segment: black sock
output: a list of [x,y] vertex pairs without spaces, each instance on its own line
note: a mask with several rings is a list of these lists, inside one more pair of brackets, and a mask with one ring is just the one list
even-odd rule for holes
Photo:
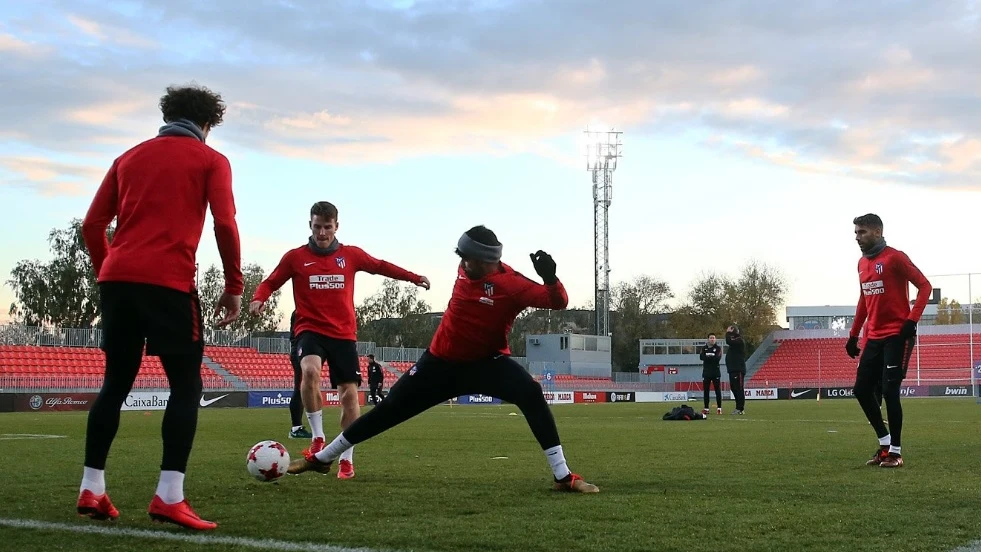
[[878,438],[882,438],[891,433],[886,427],[882,418],[872,385],[863,381],[858,381],[854,389],[854,395],[865,413],[868,420],[872,425]]
[[883,395],[886,405],[891,445],[897,447],[901,447],[901,438],[903,419],[903,413],[900,396],[900,388],[901,382],[886,382],[885,389]]
[[303,424],[303,406],[302,397],[298,386],[296,387],[291,398],[289,407],[292,425],[293,427],[302,426]]
[[202,355],[198,354],[162,355],[161,360],[170,385],[170,394],[162,422],[163,454],[161,470],[185,472],[195,436],[202,385],[200,370]]

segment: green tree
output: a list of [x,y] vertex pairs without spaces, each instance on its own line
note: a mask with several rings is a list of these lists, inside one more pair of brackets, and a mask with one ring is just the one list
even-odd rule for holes
[[777,311],[784,303],[788,288],[785,277],[775,268],[757,261],[751,261],[744,266],[738,277],[734,279],[727,275],[715,273],[702,274],[691,286],[685,302],[672,314],[670,324],[672,337],[683,338],[702,338],[710,332],[721,334],[732,323],[739,325],[751,351],[776,327]]
[[668,301],[674,297],[669,285],[664,281],[652,276],[642,275],[629,282],[621,282],[614,286],[611,295],[612,364],[617,371],[637,371],[639,364],[639,339],[656,337],[660,330],[657,325],[657,317],[668,312]]
[[[8,313],[16,323],[32,326],[52,325],[61,327],[90,328],[96,324],[100,315],[96,277],[82,235],[80,218],[72,220],[66,228],[56,228],[49,231],[48,242],[53,258],[45,263],[36,259],[19,261],[11,271],[11,277],[6,282],[13,290],[16,299],[10,306]],[[110,226],[107,234],[111,240],[113,230]]]
[[[243,274],[244,290],[242,298],[243,310],[238,319],[228,326],[221,329],[243,334],[251,332],[264,332],[275,331],[281,322],[283,316],[278,310],[278,303],[281,296],[282,289],[278,290],[272,294],[266,303],[263,311],[257,316],[248,315],[248,305],[254,295],[256,289],[266,276],[260,265],[254,263],[243,266]],[[200,276],[199,293],[205,329],[210,330],[216,329],[216,320],[213,316],[215,306],[225,287],[225,282],[223,272],[218,266],[211,264]]]
[[385,279],[380,290],[373,295],[365,298],[355,310],[358,327],[358,336],[360,341],[372,341],[381,346],[425,347],[429,345],[437,325],[428,303],[418,297],[419,291],[418,286],[389,279]]

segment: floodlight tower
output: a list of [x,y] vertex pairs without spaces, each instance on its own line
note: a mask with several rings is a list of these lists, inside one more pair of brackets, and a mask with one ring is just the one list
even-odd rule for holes
[[595,334],[599,336],[610,336],[609,314],[610,310],[610,297],[609,234],[608,213],[612,198],[612,177],[617,165],[617,161],[621,156],[621,132],[613,130],[605,131],[591,131],[587,128],[585,132],[586,138],[586,148],[587,170],[591,173],[593,188],[594,214],[595,301]]

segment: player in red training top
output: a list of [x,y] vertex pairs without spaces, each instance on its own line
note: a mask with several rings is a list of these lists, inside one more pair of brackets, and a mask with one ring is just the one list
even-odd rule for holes
[[[203,355],[201,309],[195,285],[195,260],[209,204],[213,216],[218,248],[224,266],[225,288],[214,313],[216,317],[226,314],[218,323],[221,328],[238,318],[244,288],[230,166],[226,157],[204,144],[210,130],[222,123],[225,107],[219,95],[198,87],[170,88],[159,102],[165,124],[157,136],[130,149],[114,161],[97,192],[82,224],[84,240],[98,279],[106,370],[103,385],[89,412],[83,477],[77,507],[78,513],[96,519],[116,519],[118,514],[105,491],[104,466],[119,424],[121,408],[137,376],[144,353],[160,358],[171,388],[162,423],[163,455],[159,484],[148,511],[152,518],[200,530],[214,529],[218,524],[200,519],[183,496],[183,481],[195,434],[202,383],[200,372]],[[106,228],[115,217],[118,221],[111,245],[107,239]]]
[[[354,281],[356,272],[366,272],[412,283],[427,290],[431,286],[428,279],[382,260],[375,259],[357,247],[338,243],[335,233],[339,227],[337,209],[333,204],[323,201],[312,205],[309,224],[312,234],[307,244],[287,252],[271,275],[258,286],[249,308],[253,315],[260,313],[271,294],[291,279],[297,315],[293,329],[301,370],[301,399],[311,426],[312,440],[309,450],[315,453],[325,446],[320,386],[322,365],[327,362],[332,387],[337,389],[342,409],[340,424],[344,430],[361,414],[357,391],[362,382],[356,340],[356,321],[354,303]],[[354,478],[353,448],[341,459],[338,477],[342,479]]]
[[456,251],[461,260],[451,299],[429,348],[409,371],[392,386],[384,401],[345,430],[320,452],[305,454],[291,463],[288,473],[297,474],[310,470],[329,474],[331,463],[352,447],[454,397],[472,394],[490,395],[519,406],[553,470],[555,489],[579,492],[598,492],[598,488],[570,471],[566,463],[555,422],[540,386],[523,367],[511,358],[507,337],[516,316],[528,307],[558,309],[565,309],[569,301],[566,290],[555,274],[556,266],[550,256],[541,250],[531,256],[535,269],[546,285],[537,284],[501,262],[502,246],[493,232],[480,225],[469,230],[460,237]]
[[[932,289],[931,284],[905,253],[888,246],[882,236],[883,222],[876,214],[867,214],[854,219],[856,239],[863,254],[857,266],[861,290],[853,325],[846,346],[847,353],[854,359],[861,354],[854,389],[854,394],[879,438],[879,448],[866,465],[885,467],[902,467],[901,438],[903,415],[900,399],[901,382],[905,379],[912,350],[915,343],[916,326],[925,308]],[[885,399],[889,429],[884,426],[876,391],[881,389],[881,396]],[[910,282],[918,289],[914,306],[910,310],[909,289]],[[865,351],[859,350],[858,339],[864,323]]]

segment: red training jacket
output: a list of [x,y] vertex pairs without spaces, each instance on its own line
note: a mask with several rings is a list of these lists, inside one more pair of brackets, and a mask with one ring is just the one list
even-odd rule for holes
[[[850,336],[857,337],[865,323],[865,339],[879,339],[898,335],[905,321],[909,319],[918,322],[924,310],[932,290],[932,285],[905,253],[888,246],[872,260],[863,256],[858,263],[858,269],[861,291]],[[909,292],[909,283],[915,285],[918,290],[914,306],[910,309]]]
[[508,335],[516,317],[528,307],[558,309],[565,309],[568,304],[568,295],[562,283],[558,282],[552,285],[544,285],[530,280],[502,262],[500,271],[478,280],[470,280],[460,267],[450,301],[430,345],[430,353],[442,359],[454,361],[471,361],[491,358],[499,354],[510,354]]
[[337,339],[355,340],[357,331],[354,302],[355,272],[366,272],[416,284],[422,280],[420,276],[386,261],[374,258],[358,247],[340,244],[336,250],[327,255],[317,255],[307,244],[288,251],[282,258],[278,266],[257,288],[252,300],[264,302],[288,280],[292,280],[296,316],[293,332],[294,337],[306,330]]
[[[214,221],[216,239],[224,270],[226,293],[241,295],[244,289],[241,266],[239,233],[236,221],[230,164],[225,156],[195,138],[179,136],[164,136],[150,139],[129,150],[115,160],[97,191],[82,224],[83,238],[99,282],[117,281],[153,284],[188,292],[195,289],[196,256],[209,203]],[[118,220],[112,243],[107,240],[106,228],[114,218]]]

